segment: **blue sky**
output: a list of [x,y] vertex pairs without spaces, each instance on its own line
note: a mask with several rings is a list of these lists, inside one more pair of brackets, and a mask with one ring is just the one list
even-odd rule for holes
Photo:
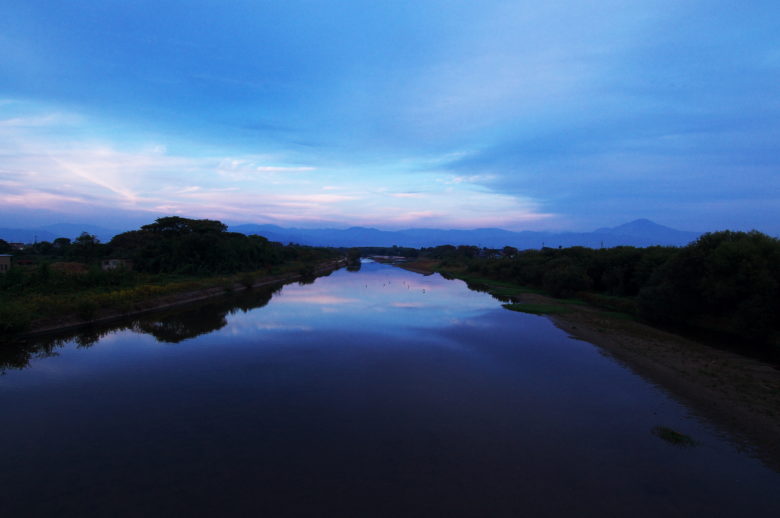
[[211,1],[0,1],[0,214],[7,227],[66,221],[98,223],[113,227],[142,224],[169,214],[291,226],[346,226],[583,230],[616,225],[642,216],[684,230],[751,229],[780,234],[780,3],[767,1],[494,1]]

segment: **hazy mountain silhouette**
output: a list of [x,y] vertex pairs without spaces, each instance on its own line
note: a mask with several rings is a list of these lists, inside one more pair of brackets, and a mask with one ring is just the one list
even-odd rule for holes
[[0,238],[8,242],[16,242],[29,243],[45,241],[50,242],[59,237],[65,237],[73,240],[83,232],[87,232],[96,236],[102,242],[108,242],[115,235],[123,231],[108,229],[91,224],[71,223],[58,223],[34,228],[27,228],[21,229],[15,228],[0,228]]
[[[364,227],[311,229],[289,228],[268,224],[243,224],[230,226],[229,231],[261,235],[272,241],[317,246],[349,247],[358,246],[398,246],[418,248],[448,244],[459,245],[463,244],[492,248],[512,246],[522,249],[548,247],[584,246],[593,248],[625,245],[642,247],[656,245],[682,246],[696,239],[702,233],[681,231],[655,223],[646,219],[639,219],[619,226],[601,228],[591,232],[549,232],[527,231],[515,232],[497,228],[486,228],[467,230],[426,229],[422,228],[388,231]],[[84,231],[97,236],[101,242],[108,242],[114,235],[123,231],[109,229],[89,224],[59,223],[28,229],[0,229],[0,238],[10,242],[51,241],[58,237],[76,238]]]
[[355,246],[399,246],[419,248],[449,244],[458,245],[463,244],[494,248],[513,246],[521,249],[563,246],[611,247],[623,245],[636,246],[649,246],[658,245],[683,246],[699,237],[702,233],[682,231],[654,223],[646,219],[640,219],[615,227],[598,229],[592,232],[564,232],[560,233],[528,231],[516,232],[495,228],[487,228],[468,230],[412,229],[394,231],[385,231],[372,228],[356,227],[345,229],[313,229],[285,228],[274,225],[260,225],[248,224],[231,226],[230,231],[262,235],[273,241],[318,246],[350,247]]

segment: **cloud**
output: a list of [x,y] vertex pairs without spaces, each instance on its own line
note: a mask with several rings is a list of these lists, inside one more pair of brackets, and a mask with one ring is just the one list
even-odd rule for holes
[[355,299],[325,294],[314,294],[307,292],[287,291],[277,296],[276,303],[291,303],[293,304],[304,303],[320,305],[341,305],[361,302],[359,299]]
[[314,167],[300,166],[296,167],[282,166],[259,166],[255,168],[258,172],[267,172],[274,173],[278,172],[287,173],[287,172],[292,173],[314,171],[315,169]]
[[[550,218],[529,198],[509,196],[476,187],[475,181],[483,176],[449,176],[453,181],[440,183],[441,171],[426,172],[419,167],[433,163],[426,157],[383,165],[377,173],[311,165],[266,165],[285,162],[284,151],[220,157],[174,154],[170,149],[182,147],[162,142],[144,143],[120,149],[118,144],[107,141],[85,141],[66,136],[75,129],[77,136],[86,119],[78,116],[60,118],[43,116],[49,123],[45,130],[35,125],[8,124],[0,127],[0,153],[3,157],[0,182],[5,188],[1,200],[10,207],[82,212],[88,208],[114,212],[122,210],[216,218],[234,221],[271,222],[290,225],[328,221],[385,227],[390,226],[443,225],[453,227],[466,227],[476,225],[514,225]],[[74,120],[83,121],[63,134],[55,131]]]
[[[105,12],[74,1],[55,11],[27,3],[9,4],[8,18],[15,21],[0,37],[0,92],[0,184],[4,203],[19,207],[72,209],[78,206],[280,223],[328,221],[340,225],[468,227],[479,225],[524,228],[576,224],[583,228],[618,224],[627,219],[676,215],[665,223],[680,227],[710,209],[712,220],[778,227],[780,209],[763,202],[778,189],[780,102],[776,93],[780,78],[776,2],[757,0],[738,7],[721,0],[709,3],[663,0],[651,2],[454,2],[423,0],[416,2],[310,3],[280,2],[260,8],[241,2],[219,11],[189,5],[185,18],[178,4],[155,6],[158,18],[145,16],[146,8],[120,6]],[[183,20],[162,31],[156,19]],[[750,202],[762,208],[750,217]]]
[[65,125],[72,125],[81,122],[80,118],[70,115],[59,113],[49,113],[49,114],[18,117],[13,117],[0,120],[0,128],[34,128],[57,127]]
[[425,194],[417,192],[402,192],[398,193],[388,193],[387,195],[391,197],[400,198],[411,198],[415,199],[424,198]]

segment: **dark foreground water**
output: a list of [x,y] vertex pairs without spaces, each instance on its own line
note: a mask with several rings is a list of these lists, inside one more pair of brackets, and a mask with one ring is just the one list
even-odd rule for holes
[[[384,516],[388,517],[621,516],[780,516],[780,475],[744,453],[665,394],[604,355],[592,345],[570,338],[544,318],[507,311],[493,298],[437,276],[426,277],[370,262],[359,273],[341,270],[308,285],[289,285],[276,293],[256,292],[130,322],[115,330],[96,330],[37,350],[6,350],[0,360],[6,368],[0,379],[0,516]],[[685,448],[667,443],[651,432],[664,425],[695,438],[697,446]]]

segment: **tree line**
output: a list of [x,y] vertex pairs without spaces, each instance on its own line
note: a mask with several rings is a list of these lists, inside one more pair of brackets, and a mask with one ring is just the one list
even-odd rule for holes
[[[7,310],[11,305],[38,295],[45,296],[57,294],[85,294],[89,290],[114,291],[136,287],[142,284],[174,282],[176,276],[195,277],[207,277],[240,272],[252,272],[263,271],[273,275],[279,267],[288,270],[293,268],[310,277],[316,263],[339,257],[338,250],[277,243],[260,236],[228,232],[225,224],[214,220],[201,220],[178,217],[163,217],[139,229],[117,235],[107,243],[102,243],[94,236],[83,232],[77,239],[58,238],[51,243],[43,242],[32,245],[27,250],[14,252],[16,265],[0,277],[0,306]],[[99,261],[109,258],[124,259],[127,266],[103,271]]]
[[34,260],[37,264],[65,261],[74,261],[95,266],[101,259],[118,258],[132,261],[134,271],[149,273],[208,274],[231,273],[248,270],[254,270],[296,260],[309,261],[334,257],[336,253],[332,249],[271,242],[263,236],[228,232],[226,224],[215,220],[186,218],[174,216],[161,218],[136,230],[116,235],[107,243],[101,243],[95,236],[85,232],[73,240],[63,237],[58,238],[51,242],[44,241],[30,245],[23,251],[14,252],[6,242],[0,240],[0,253],[14,253],[18,259]]
[[472,274],[543,289],[554,296],[564,298],[579,294],[600,294],[602,301],[610,301],[618,309],[633,313],[648,322],[672,327],[706,329],[741,337],[754,342],[777,342],[780,323],[780,240],[756,231],[746,232],[722,231],[703,235],[697,240],[684,247],[654,247],[640,248],[624,246],[604,249],[593,249],[581,247],[519,251],[511,247],[498,250],[446,245],[422,250],[420,255],[441,260],[443,265],[465,265]]

